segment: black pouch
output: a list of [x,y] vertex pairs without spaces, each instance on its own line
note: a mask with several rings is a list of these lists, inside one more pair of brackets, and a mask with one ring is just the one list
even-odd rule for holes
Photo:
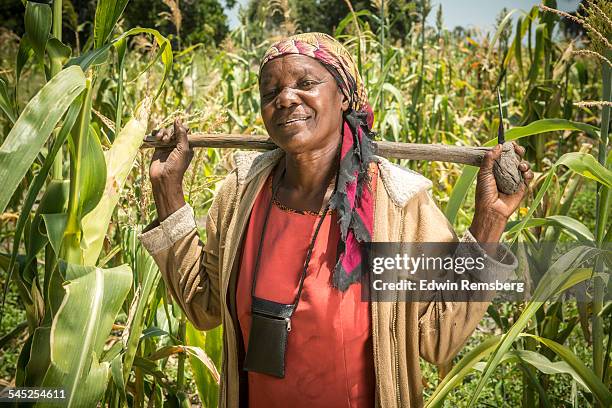
[[243,366],[244,370],[262,373],[284,379],[285,373],[285,357],[288,333],[291,329],[291,318],[294,308],[294,304],[283,304],[260,298],[252,297],[251,315],[252,319],[248,345]]

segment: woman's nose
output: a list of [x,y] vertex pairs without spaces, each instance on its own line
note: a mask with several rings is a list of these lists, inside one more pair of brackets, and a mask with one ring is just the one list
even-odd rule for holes
[[291,105],[299,104],[300,102],[299,98],[294,89],[288,87],[284,87],[277,96],[276,101],[276,108],[285,108],[293,106]]

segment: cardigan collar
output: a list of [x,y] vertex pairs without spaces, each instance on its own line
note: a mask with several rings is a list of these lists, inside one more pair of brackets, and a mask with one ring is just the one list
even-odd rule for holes
[[[421,191],[431,190],[433,184],[429,179],[414,171],[395,165],[385,158],[380,156],[374,156],[374,161],[378,163],[380,177],[385,188],[392,202],[399,207],[404,207],[409,200]],[[283,157],[285,153],[282,149],[278,148],[264,153],[253,151],[236,151],[233,156],[234,165],[236,170],[239,184],[246,184],[268,167],[273,166]]]

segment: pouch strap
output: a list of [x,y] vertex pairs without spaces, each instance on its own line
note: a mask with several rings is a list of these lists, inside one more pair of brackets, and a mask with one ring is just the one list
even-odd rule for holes
[[286,304],[280,303],[265,299],[253,296],[252,299],[252,307],[251,305],[252,312],[255,312],[276,317],[283,318],[290,318],[294,310],[294,304]]
[[[254,310],[256,304],[263,307],[269,306],[284,313],[288,312],[290,317],[293,312],[297,307],[301,294],[308,266],[313,250],[315,241],[321,226],[324,220],[331,201],[330,198],[337,188],[337,176],[334,176],[334,189],[328,188],[324,197],[321,210],[319,212],[320,218],[308,248],[300,280],[297,294],[292,304],[284,304],[256,297],[255,292],[261,254],[271,207],[277,192],[280,182],[286,171],[286,166],[281,162],[282,169],[279,176],[273,179],[272,194],[268,204],[263,224],[261,237],[255,262],[251,289],[252,303],[252,310]],[[269,308],[260,310],[265,314]]]

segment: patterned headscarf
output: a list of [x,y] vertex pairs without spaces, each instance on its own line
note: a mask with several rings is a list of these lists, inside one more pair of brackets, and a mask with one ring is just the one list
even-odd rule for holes
[[350,103],[349,108],[343,115],[343,128],[336,190],[330,201],[330,208],[334,208],[338,211],[341,236],[338,245],[338,260],[333,271],[332,285],[344,292],[351,283],[358,281],[366,269],[363,243],[371,241],[373,228],[373,194],[369,186],[368,170],[374,151],[372,126],[373,122],[373,112],[367,100],[367,96],[355,62],[348,51],[335,39],[325,33],[303,33],[278,41],[267,50],[260,65],[260,71],[267,62],[275,58],[290,54],[298,54],[311,57],[322,63],[334,77],[339,87]]

